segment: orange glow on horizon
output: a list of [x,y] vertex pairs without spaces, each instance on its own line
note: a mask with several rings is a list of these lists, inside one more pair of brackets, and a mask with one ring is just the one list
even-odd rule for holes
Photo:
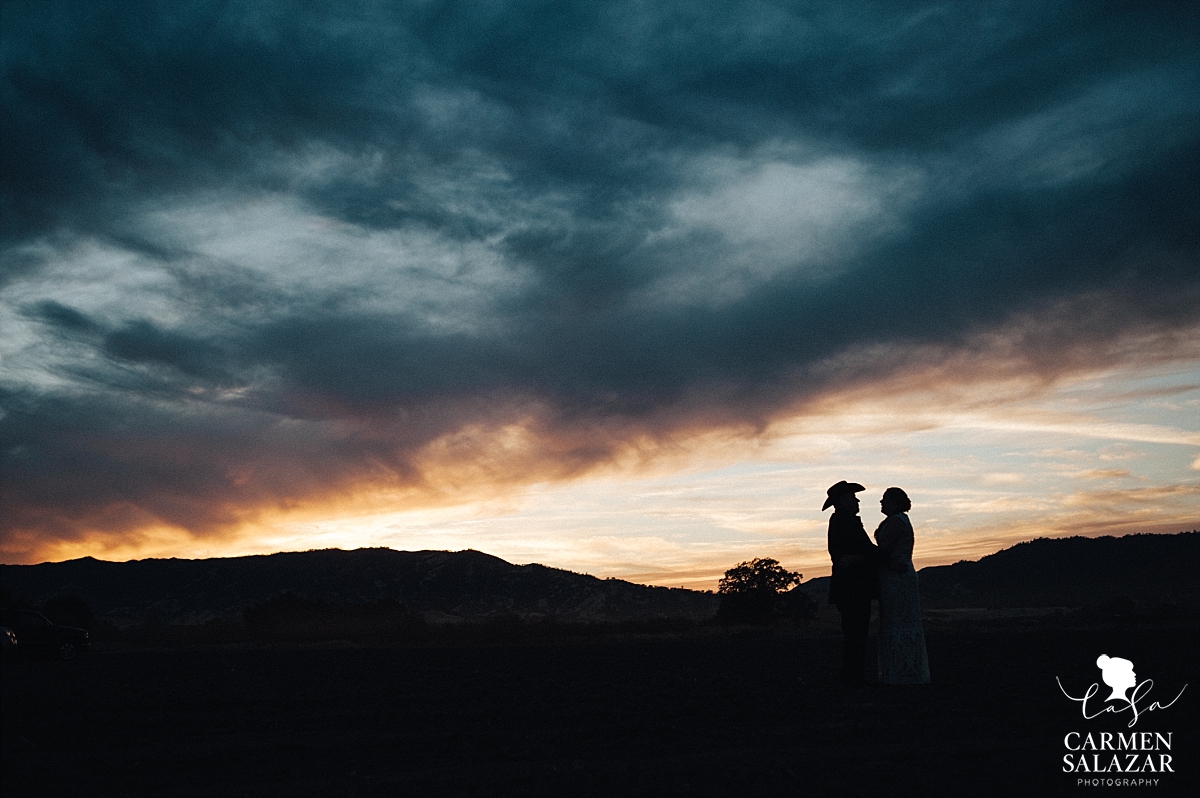
[[[1196,459],[1185,448],[1200,445],[1200,434],[1165,424],[1101,420],[1058,398],[1085,378],[1048,387],[1025,378],[978,383],[908,376],[813,399],[771,424],[681,428],[654,434],[649,427],[556,429],[541,412],[463,428],[432,441],[409,457],[412,474],[403,478],[385,469],[362,469],[365,480],[352,486],[335,482],[321,494],[245,507],[231,506],[209,514],[227,523],[191,530],[140,514],[112,515],[137,522],[124,528],[106,518],[72,537],[47,538],[30,529],[9,536],[3,561],[25,563],[78,558],[219,557],[322,548],[478,549],[515,563],[530,563],[666,586],[713,589],[726,568],[757,556],[771,556],[808,578],[829,574],[820,501],[824,486],[849,473],[866,485],[910,485],[922,500],[913,511],[919,567],[976,559],[1022,541],[1042,537],[1187,531],[1200,519],[1200,484],[1176,470],[1168,483],[1145,483],[1142,446],[1184,447],[1182,468],[1194,472]],[[980,438],[1001,440],[1008,449],[1046,448],[1019,469],[1002,460],[982,461],[970,451]],[[1125,448],[1089,454],[1077,444],[1055,449],[1047,441],[1113,441]],[[873,529],[873,500],[864,502],[864,524]],[[1044,488],[1030,482],[1030,467],[1037,468]]]

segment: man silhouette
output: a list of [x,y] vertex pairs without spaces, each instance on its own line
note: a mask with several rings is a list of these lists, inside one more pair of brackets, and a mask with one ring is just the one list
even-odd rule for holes
[[840,679],[848,683],[865,684],[865,657],[872,602],[879,594],[876,565],[877,549],[868,536],[858,515],[859,503],[856,493],[866,489],[860,484],[841,481],[827,489],[827,499],[821,509],[835,508],[829,522],[828,547],[833,567],[828,600],[837,606],[841,615],[843,636],[843,658]]

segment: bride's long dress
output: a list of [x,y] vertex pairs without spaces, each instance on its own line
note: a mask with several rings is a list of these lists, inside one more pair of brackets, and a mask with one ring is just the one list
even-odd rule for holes
[[[931,682],[923,626],[917,573],[912,563],[914,539],[913,529],[906,514],[900,513],[887,517],[875,531],[875,538],[885,561],[878,566],[880,595],[879,678],[883,684],[923,684]],[[900,574],[888,565],[906,566]]]

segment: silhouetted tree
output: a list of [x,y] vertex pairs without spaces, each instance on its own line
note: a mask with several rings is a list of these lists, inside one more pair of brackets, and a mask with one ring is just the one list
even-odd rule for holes
[[769,591],[774,594],[787,590],[794,585],[800,583],[802,574],[785,570],[774,558],[756,558],[748,562],[744,562],[726,571],[718,586],[718,594],[733,594],[749,592]]
[[744,562],[726,571],[718,586],[718,593],[722,597],[717,616],[726,621],[759,622],[771,620],[777,613],[780,594],[800,582],[801,574],[785,570],[774,558],[756,558],[748,562]]

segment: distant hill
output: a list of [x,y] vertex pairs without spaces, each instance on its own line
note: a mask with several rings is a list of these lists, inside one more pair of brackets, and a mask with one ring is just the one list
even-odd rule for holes
[[919,571],[923,601],[930,607],[1069,607],[1096,604],[1122,597],[1149,604],[1162,602],[1192,604],[1200,603],[1200,531],[1172,535],[1140,534],[1119,537],[1039,539],[1019,544],[973,562],[926,568]]
[[75,595],[88,602],[98,617],[123,626],[151,619],[178,624],[201,623],[216,617],[238,618],[243,610],[286,592],[311,603],[354,604],[390,599],[404,604],[410,611],[440,617],[476,618],[500,615],[547,616],[578,620],[613,620],[667,616],[705,618],[715,614],[718,598],[711,594],[681,589],[642,586],[616,579],[607,580],[535,564],[518,566],[478,551],[408,551],[374,548],[348,551],[328,550],[203,560],[165,559],[111,562],[89,558],[34,565],[0,565],[0,585],[16,598],[38,604],[60,595]]
[[[151,619],[174,624],[202,623],[213,618],[239,619],[243,610],[285,593],[312,603],[361,604],[387,599],[402,603],[412,612],[446,620],[514,615],[527,618],[552,616],[566,620],[615,620],[662,617],[709,618],[716,613],[719,596],[682,589],[644,586],[536,565],[515,565],[481,552],[405,551],[376,548],[349,551],[327,550],[206,560],[152,559],[117,563],[90,558],[35,565],[0,565],[0,585],[14,597],[37,605],[59,596],[77,596],[87,601],[98,618],[123,626]],[[1081,607],[1124,597],[1147,605],[1161,603],[1200,606],[1200,531],[1170,535],[1133,535],[1122,537],[1037,539],[973,561],[920,570],[921,598],[926,608],[1005,607]],[[825,603],[828,578],[807,581],[797,589]]]
[[[1200,531],[1175,534],[1138,534],[1118,537],[1038,539],[1016,545],[976,561],[962,561],[952,565],[928,567],[919,571],[922,603],[927,608],[1079,607],[1103,603],[1118,598],[1127,598],[1143,604],[1173,603],[1188,606],[1200,606]],[[806,581],[802,588],[811,595],[824,599],[829,578]]]

